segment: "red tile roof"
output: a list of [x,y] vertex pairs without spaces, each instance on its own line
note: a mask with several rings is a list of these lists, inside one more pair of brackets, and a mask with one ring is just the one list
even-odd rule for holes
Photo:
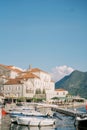
[[10,65],[11,66],[5,66],[7,65],[0,64],[0,66],[1,66],[9,70],[10,72],[11,70],[17,72],[18,73],[23,72],[21,70],[15,67]]
[[38,76],[30,72],[24,72],[20,74],[21,75],[17,77],[19,78],[25,79],[34,78],[40,78]]
[[55,89],[55,91],[66,91],[68,90],[60,89]]
[[17,79],[10,79],[3,85],[9,85],[18,84],[22,84],[21,79],[15,78]]
[[24,72],[22,73],[21,74],[21,75],[14,79],[10,79],[4,84],[7,85],[18,84],[22,84],[21,80],[26,79],[26,80],[30,78],[40,78],[34,74],[33,74],[29,72]]
[[29,72],[41,72],[48,73],[38,68],[33,68],[29,70],[31,71]]
[[8,66],[6,67],[18,73],[22,72],[23,71],[19,69],[14,67],[15,66]]

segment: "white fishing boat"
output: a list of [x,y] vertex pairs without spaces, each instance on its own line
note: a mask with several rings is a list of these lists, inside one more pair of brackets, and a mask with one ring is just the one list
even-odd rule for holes
[[9,114],[19,114],[23,112],[32,111],[36,109],[25,106],[20,106],[22,107],[17,107],[9,111]]
[[22,116],[25,116],[21,114],[17,115],[17,114],[12,115],[14,114],[10,115],[11,122],[13,123],[17,123],[17,119]]
[[22,113],[22,111],[21,111],[14,110],[8,113],[11,115],[18,115]]
[[55,124],[55,120],[53,119],[46,118],[46,119],[41,120],[39,124],[39,126],[51,126]]
[[31,118],[33,119],[29,121],[28,125],[31,126],[35,126],[33,127],[38,126],[39,126],[39,124],[42,119],[38,118]]
[[22,111],[23,116],[24,115],[31,116],[46,116],[40,112],[33,110],[30,111]]
[[35,126],[49,126],[54,125],[55,121],[56,120],[48,118],[44,117],[46,118],[42,117],[20,117],[17,119],[17,123],[21,125]]
[[28,125],[29,123],[32,119],[32,117],[18,117],[17,120],[17,124],[20,125]]
[[25,111],[14,111],[11,113],[10,114],[11,122],[16,123],[18,118],[22,118],[25,117],[23,118],[32,117],[46,117],[47,115],[41,113],[33,110],[34,111],[27,110]]

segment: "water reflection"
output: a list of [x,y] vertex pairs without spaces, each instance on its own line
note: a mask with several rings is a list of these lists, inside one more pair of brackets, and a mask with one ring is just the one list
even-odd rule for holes
[[[71,126],[72,127],[68,126],[61,126],[61,125],[57,127],[56,128],[52,126],[44,127],[33,127],[23,126],[15,124],[11,124],[9,128],[9,130],[87,130],[87,128],[81,128],[83,127],[77,128],[75,128]],[[3,130],[4,130],[4,129],[3,128]]]
[[11,123],[10,130],[55,130],[55,128],[51,127],[53,126],[45,127],[32,127],[24,126],[13,124],[12,125]]
[[83,127],[77,127],[76,130],[87,130],[87,128]]

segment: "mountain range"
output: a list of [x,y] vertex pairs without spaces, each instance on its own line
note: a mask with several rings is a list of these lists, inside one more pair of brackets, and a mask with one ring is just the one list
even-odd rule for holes
[[76,70],[74,71],[70,74],[71,75],[66,76],[59,81],[55,83],[55,88],[57,89],[58,88],[62,88],[66,90],[68,90],[71,95],[78,95],[84,98],[87,98],[87,72],[83,72]]

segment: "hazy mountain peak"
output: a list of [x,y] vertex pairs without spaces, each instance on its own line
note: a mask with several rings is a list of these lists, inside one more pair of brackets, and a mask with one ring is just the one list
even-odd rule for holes
[[74,69],[65,65],[61,66],[57,66],[54,68],[53,68],[51,73],[52,77],[52,78],[55,82],[60,80],[61,79],[65,76],[68,75],[74,71]]

